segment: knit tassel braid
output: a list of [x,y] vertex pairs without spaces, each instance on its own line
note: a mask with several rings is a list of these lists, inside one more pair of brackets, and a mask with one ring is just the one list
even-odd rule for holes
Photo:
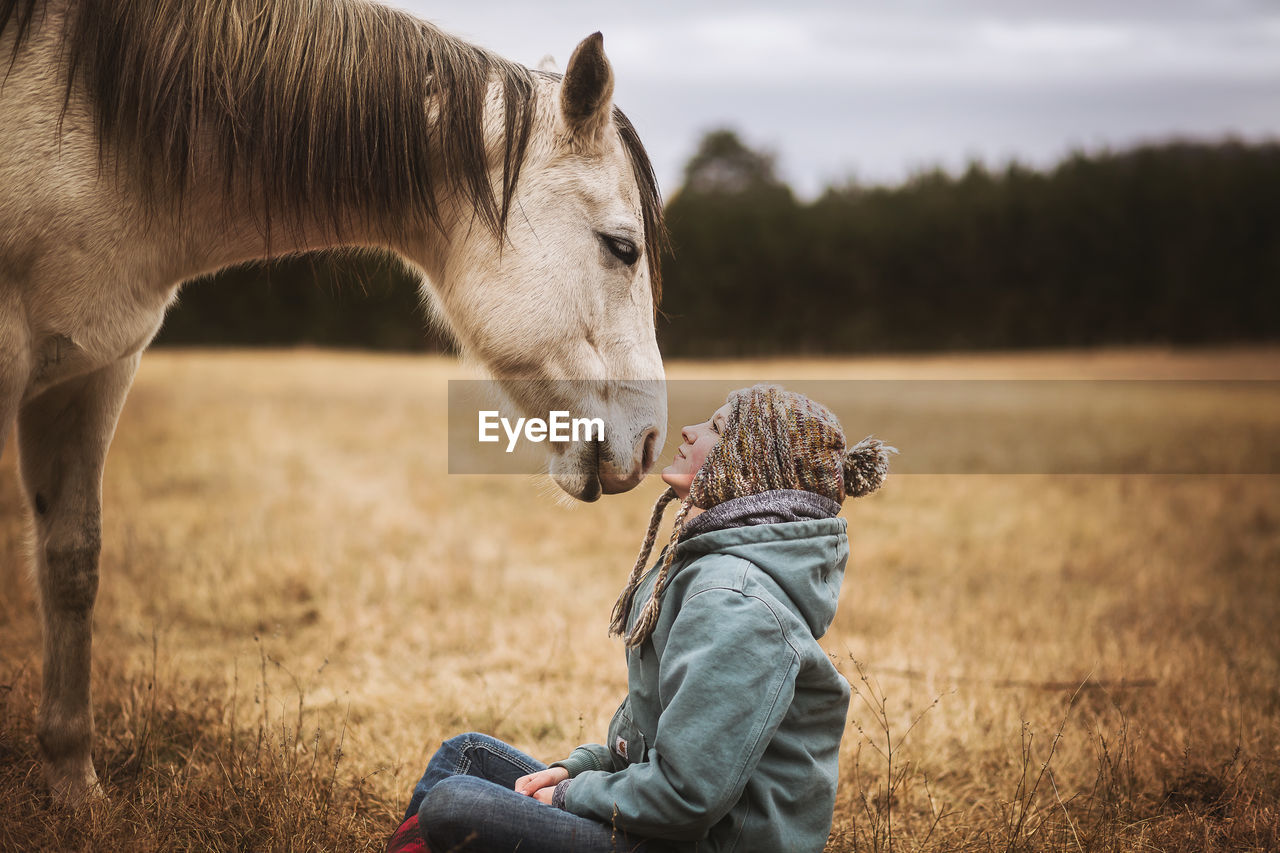
[[627,647],[635,647],[641,645],[652,633],[657,624],[661,605],[661,597],[667,584],[676,551],[676,544],[682,529],[684,521],[693,504],[692,497],[684,499],[674,519],[672,532],[666,555],[659,569],[653,590],[625,641]]
[[[671,537],[652,592],[630,632],[626,634],[625,645],[629,648],[639,646],[650,636],[657,623],[660,610],[661,595],[667,584],[676,549],[676,544],[683,527],[684,522],[693,504],[691,496],[683,500],[674,520]],[[610,630],[610,635],[622,635],[634,604],[634,598],[645,570],[662,516],[667,505],[678,497],[673,489],[669,488],[658,498],[653,510],[649,527],[639,555],[626,587],[615,604]]]

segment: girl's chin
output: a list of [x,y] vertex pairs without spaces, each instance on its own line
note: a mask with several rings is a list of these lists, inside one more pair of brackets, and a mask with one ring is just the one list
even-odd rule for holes
[[686,494],[691,485],[693,479],[693,475],[679,471],[673,471],[670,466],[662,472],[661,479],[668,485],[676,489],[678,493],[682,492]]

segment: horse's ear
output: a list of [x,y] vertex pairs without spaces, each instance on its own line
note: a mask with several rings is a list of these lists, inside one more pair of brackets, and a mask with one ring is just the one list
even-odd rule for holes
[[611,119],[612,110],[613,78],[612,69],[603,49],[603,37],[599,31],[586,38],[577,46],[569,60],[560,91],[560,109],[571,138],[581,145],[592,146],[598,142],[603,131]]
[[542,72],[559,73],[559,68],[553,55],[551,54],[545,54],[536,66],[536,70]]

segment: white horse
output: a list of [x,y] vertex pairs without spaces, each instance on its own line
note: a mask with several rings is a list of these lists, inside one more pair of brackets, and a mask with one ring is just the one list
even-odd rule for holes
[[665,436],[666,407],[654,322],[660,291],[661,204],[650,164],[630,124],[612,105],[613,77],[598,33],[579,43],[562,78],[516,66],[405,14],[362,0],[0,0],[0,451],[15,420],[44,625],[44,670],[38,735],[46,780],[56,801],[74,804],[101,792],[90,756],[93,724],[90,691],[91,622],[97,586],[103,461],[139,360],[183,280],[248,260],[338,246],[389,248],[420,277],[422,291],[467,354],[487,366],[527,416],[544,414],[548,405],[605,421],[605,440],[552,447],[550,473],[568,494],[586,501],[634,487],[651,467]]

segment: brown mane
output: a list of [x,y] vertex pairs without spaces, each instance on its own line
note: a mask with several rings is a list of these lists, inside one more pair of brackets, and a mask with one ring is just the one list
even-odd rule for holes
[[[229,188],[239,181],[255,189],[266,228],[277,216],[294,223],[305,213],[324,212],[339,235],[350,211],[373,211],[388,232],[422,214],[438,219],[437,194],[441,186],[462,193],[493,233],[503,234],[533,124],[535,91],[531,71],[443,32],[427,22],[367,0],[71,0],[64,40],[68,97],[79,82],[93,107],[100,149],[114,148],[137,173],[148,191],[185,192],[195,164],[197,135],[209,138]],[[629,157],[641,195],[646,241],[656,309],[661,294],[660,253],[665,243],[661,199],[648,157],[627,118],[615,111],[619,134]],[[504,90],[505,123],[502,189],[496,196],[489,183],[482,120],[488,83],[495,76]],[[45,0],[0,0],[0,36],[12,22],[18,32],[10,67]]]

